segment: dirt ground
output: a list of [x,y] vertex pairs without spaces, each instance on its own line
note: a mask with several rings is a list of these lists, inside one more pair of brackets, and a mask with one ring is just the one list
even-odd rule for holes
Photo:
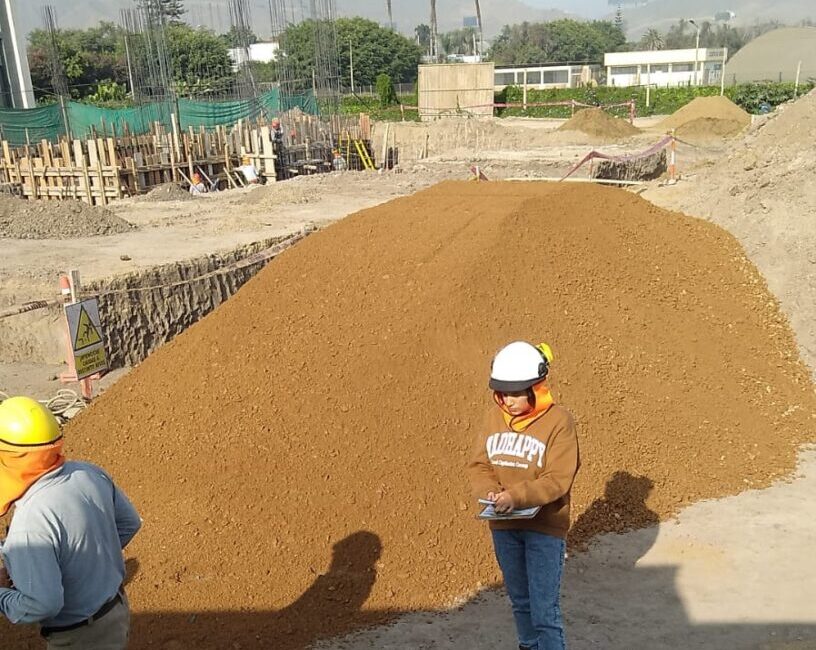
[[[800,650],[816,648],[816,614],[813,609],[816,568],[808,552],[816,537],[810,497],[816,484],[816,451],[805,451],[800,457],[799,479],[720,500],[699,502],[682,510],[679,517],[658,525],[654,500],[639,502],[639,522],[656,524],[639,531],[601,536],[587,552],[573,555],[566,566],[564,604],[571,648],[733,648],[761,650]],[[350,212],[429,186],[440,180],[467,177],[467,163],[478,162],[492,178],[559,175],[589,150],[587,144],[553,140],[549,146],[536,140],[524,148],[524,132],[557,127],[525,121],[511,149],[499,143],[476,151],[454,148],[405,166],[402,175],[367,176],[347,174],[301,179],[295,189],[260,188],[206,199],[192,208],[189,201],[121,205],[113,212],[140,227],[137,232],[85,240],[67,240],[49,249],[48,244],[2,240],[4,256],[0,261],[0,293],[10,302],[36,298],[51,285],[54,270],[82,260],[95,276],[226,247],[267,237],[308,222],[327,223]],[[702,182],[703,172],[730,156],[737,143],[714,139],[699,147],[681,147],[681,163],[690,174],[674,188],[654,183],[643,194],[652,202],[674,208],[696,200],[694,214],[712,219],[734,232],[773,289],[792,324],[806,360],[814,363],[804,342],[814,334],[806,315],[813,275],[801,274],[802,255],[792,257],[785,241],[767,236],[774,216],[785,211],[785,202],[773,203],[760,225],[739,228],[736,215],[717,221],[716,201],[702,210],[715,188]],[[501,593],[487,591],[451,611],[409,614],[394,625],[319,646],[338,650],[370,648],[441,649],[515,647],[509,606]],[[329,557],[314,569],[319,579],[269,621],[287,624],[300,618],[302,609],[317,608],[343,618],[351,608],[373,612],[367,623],[376,624],[384,610],[373,606],[374,577],[357,582],[343,573],[381,563],[381,541],[362,534],[335,548],[339,574]],[[30,389],[50,390],[52,369],[0,366],[0,390]],[[755,469],[743,468],[746,489],[777,445],[778,422],[763,430],[769,444],[753,460]],[[213,611],[197,615],[217,626],[258,626],[257,616]],[[142,610],[137,616],[137,627],[179,625],[189,618]],[[640,150],[656,137],[650,131],[626,144],[597,147],[613,153]],[[350,586],[351,602],[335,603],[336,585]],[[760,357],[767,349],[767,343],[755,340],[746,347]],[[475,552],[481,562],[490,563],[486,538]],[[389,616],[410,609],[391,596],[381,602],[396,603]],[[150,575],[164,575],[169,567],[147,563]],[[162,648],[184,648],[184,643],[167,638]],[[236,647],[279,647],[248,642]],[[137,571],[136,588],[148,578]],[[460,571],[456,565],[441,569],[441,573]],[[697,392],[717,387],[694,385]],[[118,258],[124,253],[134,259],[124,262]]]
[[[732,498],[697,503],[685,509],[678,518],[650,528],[600,537],[587,553],[574,554],[567,559],[563,581],[563,604],[568,645],[571,650],[675,650],[679,648],[715,650],[811,650],[816,647],[816,563],[809,560],[816,533],[816,517],[806,516],[816,485],[816,448],[804,449],[795,479],[761,491],[748,491]],[[392,625],[313,646],[317,650],[414,650],[515,649],[515,634],[508,601],[503,591],[489,591],[449,612],[409,614]]]

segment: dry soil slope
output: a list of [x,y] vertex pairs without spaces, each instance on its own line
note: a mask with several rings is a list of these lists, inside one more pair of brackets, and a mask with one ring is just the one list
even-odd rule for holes
[[[646,476],[656,485],[646,505],[664,517],[691,501],[764,485],[793,467],[796,445],[811,436],[814,391],[797,356],[789,329],[762,281],[731,236],[707,222],[663,211],[622,190],[564,185],[447,183],[350,217],[309,238],[278,258],[221,308],[164,347],[105,394],[67,430],[70,454],[93,459],[108,468],[132,496],[146,523],[131,551],[141,566],[129,590],[136,612],[132,648],[294,647],[411,609],[437,608],[499,577],[462,471],[490,399],[485,383],[492,353],[514,338],[545,339],[555,348],[554,386],[559,399],[577,415],[584,465],[575,490],[576,515],[603,493],[606,481],[618,470]],[[641,524],[642,502],[581,522],[583,535]]]
[[779,107],[775,113],[751,127],[745,137],[735,144],[729,156],[713,165],[696,170],[692,185],[677,194],[671,204],[688,213],[705,217],[729,230],[740,240],[752,260],[760,269],[791,320],[805,359],[816,373],[816,265],[816,182],[816,160],[813,155],[813,143],[816,139],[816,91],[795,102]]

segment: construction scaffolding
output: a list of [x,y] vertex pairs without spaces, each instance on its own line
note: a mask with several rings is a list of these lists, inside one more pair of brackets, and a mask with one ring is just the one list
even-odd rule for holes
[[[210,191],[242,187],[245,183],[239,169],[242,165],[252,165],[266,182],[331,171],[334,145],[326,136],[327,125],[316,116],[294,112],[289,115],[290,131],[287,145],[282,144],[275,131],[264,119],[241,120],[233,127],[197,128],[179,129],[177,122],[172,129],[156,121],[148,134],[116,136],[101,131],[86,139],[61,138],[56,144],[46,139],[17,148],[3,139],[0,163],[0,187],[3,191],[29,199],[57,200],[74,199],[94,205],[106,205],[112,201],[144,193],[158,185],[171,182],[189,186],[195,172],[208,181]],[[344,145],[350,169],[372,169],[371,126],[367,115],[361,115],[355,123],[334,121],[328,129],[338,134],[336,139]]]

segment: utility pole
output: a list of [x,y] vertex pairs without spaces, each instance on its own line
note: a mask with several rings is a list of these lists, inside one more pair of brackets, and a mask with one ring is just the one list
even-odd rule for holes
[[477,19],[478,28],[479,32],[479,52],[480,60],[484,55],[484,45],[483,30],[482,17],[480,5],[480,0],[475,0]]
[[431,0],[431,38],[430,51],[431,59],[435,62],[439,62],[439,54],[438,31],[436,8],[436,0]]
[[694,20],[687,21],[694,26],[696,30],[695,58],[694,80],[696,86],[700,86],[699,65],[699,52],[700,32],[700,28]]
[[393,31],[394,30],[394,26],[392,10],[392,0],[386,0],[388,16],[389,24],[389,29]]

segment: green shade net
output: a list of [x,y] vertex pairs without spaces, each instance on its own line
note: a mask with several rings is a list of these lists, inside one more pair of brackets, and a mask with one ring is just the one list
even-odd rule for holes
[[27,135],[30,142],[38,142],[43,139],[54,141],[65,132],[63,116],[60,106],[55,104],[26,110],[6,109],[0,109],[0,129],[2,129],[2,138],[9,141],[13,145],[25,145],[27,141]]
[[86,138],[91,136],[94,131],[100,136],[104,133],[109,136],[113,134],[120,137],[126,133],[133,135],[148,133],[153,122],[159,122],[171,129],[171,115],[173,111],[172,104],[168,103],[155,103],[132,108],[118,109],[107,109],[85,104],[70,102],[68,105],[69,123],[74,138]]
[[74,102],[67,102],[64,117],[61,107],[57,104],[28,110],[0,109],[0,125],[4,138],[14,145],[26,144],[26,128],[31,143],[44,139],[55,141],[65,133],[65,116],[69,124],[73,138],[88,138],[95,132],[100,137],[103,133],[108,136],[137,135],[148,133],[153,123],[159,122],[169,130],[173,128],[171,115],[177,111],[181,130],[204,128],[212,129],[218,126],[230,126],[242,119],[270,119],[281,112],[297,108],[306,113],[317,114],[317,103],[312,93],[282,99],[278,89],[273,89],[256,98],[241,101],[219,102],[205,102],[179,98],[178,103],[170,102],[155,103],[132,108],[110,109]]

